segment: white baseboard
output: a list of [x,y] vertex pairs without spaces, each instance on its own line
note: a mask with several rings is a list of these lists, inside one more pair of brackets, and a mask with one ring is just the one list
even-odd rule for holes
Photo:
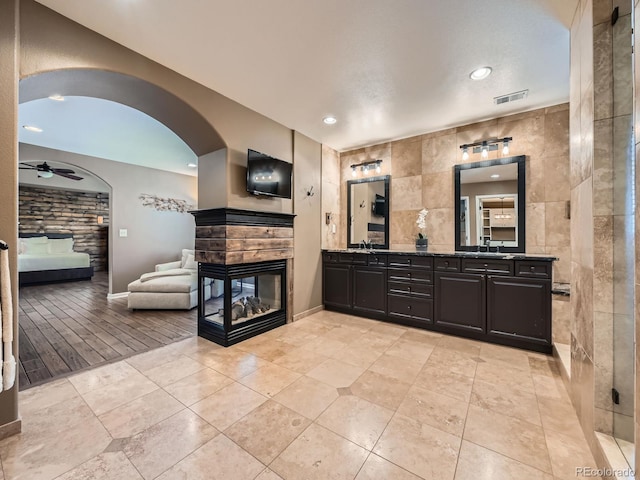
[[301,319],[319,312],[323,310],[324,310],[324,305],[320,305],[318,306],[310,309],[300,313],[294,315],[293,318],[293,322],[297,321]]
[[118,299],[123,298],[127,298],[129,294],[129,292],[121,292],[119,293],[111,294],[111,293],[107,295],[107,299],[110,300]]

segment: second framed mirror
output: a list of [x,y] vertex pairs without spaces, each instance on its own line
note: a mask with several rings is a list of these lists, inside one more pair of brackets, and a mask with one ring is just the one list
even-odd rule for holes
[[358,248],[362,247],[384,249],[389,249],[389,193],[390,175],[347,181],[347,188],[347,228],[347,248]]

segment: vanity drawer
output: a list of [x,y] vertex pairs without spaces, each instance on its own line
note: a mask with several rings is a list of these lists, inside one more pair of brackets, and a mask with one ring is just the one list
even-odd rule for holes
[[367,265],[367,260],[368,254],[348,253],[339,253],[339,263],[348,263],[356,265]]
[[406,282],[388,281],[388,293],[392,294],[405,295],[433,299],[433,286],[426,284],[414,282]]
[[520,261],[515,261],[515,272],[516,276],[519,276],[533,278],[542,278],[546,279],[551,278],[552,272],[552,266],[551,262]]
[[436,271],[460,272],[460,259],[452,257],[439,257],[435,259],[434,265]]
[[429,270],[414,268],[390,268],[387,270],[388,274],[388,281],[415,282],[427,283],[432,284],[433,282],[433,273]]
[[375,254],[369,254],[368,257],[368,265],[371,266],[386,266],[387,264],[387,255]]
[[432,300],[429,300],[407,296],[389,295],[388,298],[388,315],[392,317],[417,320],[428,323],[433,323],[433,304]]
[[412,255],[388,255],[388,265],[391,267],[412,267],[430,270],[434,269],[433,268],[433,257],[422,256]]
[[494,275],[513,275],[513,270],[514,268],[513,261],[508,260],[490,259],[485,258],[481,259],[462,259],[462,272],[467,273],[496,274]]

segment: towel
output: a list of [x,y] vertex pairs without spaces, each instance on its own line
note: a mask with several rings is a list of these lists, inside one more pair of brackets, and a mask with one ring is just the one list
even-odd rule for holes
[[16,361],[12,351],[13,347],[13,310],[9,266],[9,254],[7,249],[0,249],[0,320],[3,346],[2,367],[2,382],[0,391],[10,389],[14,386],[16,374]]

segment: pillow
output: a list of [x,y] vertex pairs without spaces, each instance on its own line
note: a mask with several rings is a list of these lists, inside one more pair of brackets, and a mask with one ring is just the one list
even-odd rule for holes
[[47,243],[34,243],[30,244],[26,243],[25,246],[25,251],[22,253],[31,254],[37,254],[35,255],[48,254],[49,252],[49,247]]
[[44,244],[48,243],[48,237],[44,236],[40,236],[38,237],[34,237],[22,238],[21,241],[23,241],[26,245],[39,244]]
[[73,248],[74,242],[73,238],[65,238],[63,239],[50,239],[48,244],[49,248],[49,253],[54,254],[64,254],[73,252]]
[[189,254],[186,260],[182,266],[182,268],[189,269],[197,270],[198,266],[197,262],[195,262],[195,259],[193,254]]
[[185,268],[185,265],[187,261],[188,256],[190,255],[194,256],[194,250],[192,249],[182,249],[181,266],[181,268]]

